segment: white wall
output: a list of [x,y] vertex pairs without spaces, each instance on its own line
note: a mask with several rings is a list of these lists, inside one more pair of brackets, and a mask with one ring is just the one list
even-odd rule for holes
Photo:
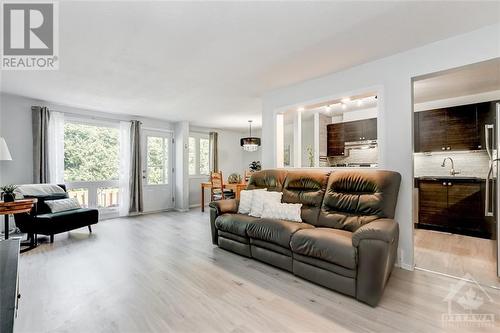
[[268,168],[276,166],[275,112],[327,99],[353,95],[371,89],[377,90],[379,101],[378,133],[379,138],[380,168],[398,171],[402,176],[402,181],[396,214],[396,218],[400,225],[400,247],[398,255],[398,262],[403,268],[413,269],[413,243],[412,206],[413,170],[412,156],[413,150],[412,78],[418,76],[490,59],[500,56],[500,23],[481,29],[368,63],[322,77],[304,82],[268,93],[263,97],[263,126],[262,131],[263,139],[267,142],[262,151],[263,165]]
[[[243,151],[240,145],[240,139],[249,134],[246,132],[241,132],[231,131],[209,128],[195,127],[191,127],[189,132],[204,133],[209,133],[210,131],[214,131],[218,133],[219,153],[219,168],[222,172],[226,182],[228,176],[232,173],[237,173],[244,177],[244,171],[248,169],[248,164],[255,160],[260,160],[260,149],[256,152],[251,153]],[[190,207],[195,207],[200,205],[201,201],[201,193],[200,186],[201,182],[207,181],[209,177],[189,177],[189,203]],[[209,200],[209,191],[206,189],[205,203],[207,204]],[[257,136],[261,133],[252,131],[252,136]]]

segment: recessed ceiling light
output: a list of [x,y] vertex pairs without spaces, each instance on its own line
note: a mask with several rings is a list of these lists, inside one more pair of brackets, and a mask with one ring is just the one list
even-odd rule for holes
[[347,98],[343,98],[341,101],[343,102],[341,103],[345,103],[344,104],[349,102],[352,100],[348,97]]

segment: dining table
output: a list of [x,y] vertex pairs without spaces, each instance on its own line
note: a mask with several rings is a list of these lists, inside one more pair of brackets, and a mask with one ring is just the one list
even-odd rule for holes
[[[243,182],[239,183],[227,183],[223,184],[223,189],[228,189],[233,190],[234,193],[235,191],[235,198],[239,200],[241,190],[245,189],[247,186],[247,182]],[[209,189],[212,187],[212,183],[208,181],[209,182],[202,182],[201,185],[201,211],[204,212],[205,210],[205,189]]]

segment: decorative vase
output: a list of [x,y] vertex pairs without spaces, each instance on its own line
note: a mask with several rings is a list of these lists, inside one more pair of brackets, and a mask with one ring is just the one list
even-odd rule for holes
[[3,196],[3,201],[6,202],[13,202],[15,200],[15,196],[14,193],[4,193]]

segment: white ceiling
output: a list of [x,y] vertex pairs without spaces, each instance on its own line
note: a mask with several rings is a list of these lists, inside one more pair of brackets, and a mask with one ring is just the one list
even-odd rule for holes
[[500,90],[500,58],[499,58],[443,72],[427,76],[419,79],[414,82],[414,99],[415,103],[421,103],[458,97],[471,95]]
[[198,126],[246,129],[248,119],[253,119],[256,126],[260,125],[261,95],[270,90],[336,71],[498,22],[500,2],[218,2],[74,2],[60,1],[60,71],[16,72],[2,72],[2,91],[63,104],[95,110],[146,116],[176,121],[187,120]]

